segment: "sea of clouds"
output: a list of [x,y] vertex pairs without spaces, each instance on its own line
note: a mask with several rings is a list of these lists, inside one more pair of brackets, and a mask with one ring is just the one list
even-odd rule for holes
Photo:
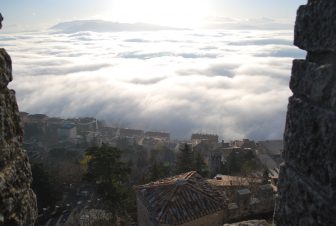
[[49,31],[0,34],[0,45],[5,47],[13,59],[14,80],[9,87],[16,90],[20,110],[32,113],[42,113],[51,116],[70,117],[93,116],[119,126],[149,130],[167,131],[172,133],[172,137],[187,138],[194,132],[215,133],[226,139],[251,138],[259,140],[282,138],[288,99],[291,93],[288,87],[292,58],[304,58],[305,53],[292,45],[293,33],[288,30],[168,30],[170,31],[122,32],[84,32],[68,33]]

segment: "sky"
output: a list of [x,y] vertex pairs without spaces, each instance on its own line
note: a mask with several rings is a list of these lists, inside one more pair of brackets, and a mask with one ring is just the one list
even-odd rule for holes
[[96,19],[109,20],[123,22],[143,22],[163,25],[193,27],[202,25],[207,22],[210,18],[233,18],[240,19],[261,18],[265,17],[288,22],[293,22],[295,17],[295,13],[298,6],[305,3],[305,0],[199,0],[70,0],[13,0],[7,1],[3,0],[0,4],[1,11],[7,19],[8,27],[15,27],[21,29],[32,29],[49,26],[61,22],[65,21],[89,19]]
[[[114,126],[170,132],[173,138],[189,139],[191,134],[196,132],[217,134],[224,140],[247,138],[258,140],[273,139],[281,139],[284,128],[288,99],[291,94],[288,86],[293,58],[304,58],[306,53],[293,45],[293,26],[296,8],[305,1],[239,0],[232,1],[226,0],[172,0],[168,1],[154,0],[91,1],[87,0],[58,1],[50,0],[13,0],[0,3],[5,19],[4,29],[0,34],[0,45],[6,48],[12,57],[14,81],[8,86],[15,90],[20,110],[32,113],[40,113],[62,118],[92,116],[104,120]],[[160,27],[134,31],[134,26],[103,22],[99,19],[127,23],[142,22],[167,26],[194,29],[167,29]],[[53,30],[49,29],[53,25],[67,21]],[[92,21],[72,22],[83,19]]]

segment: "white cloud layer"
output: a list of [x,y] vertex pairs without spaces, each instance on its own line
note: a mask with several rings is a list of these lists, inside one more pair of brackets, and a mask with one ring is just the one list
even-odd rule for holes
[[284,127],[287,99],[290,94],[288,87],[292,58],[303,58],[305,53],[292,46],[292,32],[284,30],[264,31],[248,30],[240,31],[210,30],[190,31],[122,32],[107,33],[83,32],[69,34],[63,33],[20,33],[0,36],[1,45],[6,47],[13,59],[14,79],[10,86],[16,90],[20,110],[32,113],[43,113],[53,116],[69,117],[92,116],[109,121],[120,126],[167,131],[171,132],[173,137],[186,138],[193,132],[201,132],[216,133],[225,139],[243,138],[264,139],[281,138]]
[[237,19],[222,17],[211,17],[213,18],[208,18],[207,25],[205,26],[206,28],[219,29],[228,29],[241,30],[245,29],[254,30],[293,30],[293,23],[288,21],[279,21],[269,18],[264,17],[260,18],[244,19]]

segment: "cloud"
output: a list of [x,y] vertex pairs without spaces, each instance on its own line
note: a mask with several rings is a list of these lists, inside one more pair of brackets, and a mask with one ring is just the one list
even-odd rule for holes
[[108,21],[96,20],[81,20],[77,21],[73,21],[65,22],[54,25],[51,29],[58,32],[67,33],[73,33],[86,31],[99,32],[111,32],[132,31],[148,31],[171,30],[182,30],[179,28],[175,28],[142,23],[135,23],[131,24],[129,23],[121,23]]
[[262,39],[251,39],[243,41],[235,41],[228,44],[231,45],[244,46],[251,45],[287,45],[292,45],[292,41],[286,39],[268,38],[264,38]]
[[12,37],[8,37],[4,36],[0,38],[0,41],[5,41],[14,40],[16,39]]
[[86,72],[91,72],[99,70],[106,67],[110,67],[112,65],[110,64],[95,64],[91,65],[86,65],[66,66],[62,66],[58,65],[50,67],[50,66],[35,68],[32,69],[32,74],[35,75],[65,75],[73,73]]
[[155,58],[168,57],[174,57],[193,58],[216,58],[218,55],[214,53],[205,53],[185,52],[180,52],[182,53],[175,52],[177,53],[171,52],[147,52],[135,51],[131,51],[129,52],[123,52],[118,55],[118,57],[125,58],[141,59],[144,60]]
[[176,56],[180,56],[186,58],[217,58],[218,55],[214,53],[197,53],[191,52],[187,52],[185,53],[180,53],[176,54]]
[[20,110],[32,113],[43,113],[53,116],[70,117],[91,116],[106,120],[121,126],[172,132],[172,137],[187,138],[194,132],[216,133],[225,140],[247,137],[259,140],[264,139],[281,138],[284,127],[286,106],[290,92],[288,87],[292,58],[303,56],[304,52],[291,46],[292,32],[283,30],[269,31],[240,31],[210,30],[194,31],[184,30],[182,31],[111,32],[99,33],[95,32],[57,33],[42,32],[13,34],[11,39],[6,39],[6,35],[0,35],[13,60],[14,80],[10,86],[16,90]]
[[221,17],[215,17],[211,18],[208,18],[208,25],[204,28],[213,29],[238,30],[289,30],[293,30],[293,24],[286,22],[280,22],[270,18],[266,18],[264,17],[260,18],[242,19],[237,19]]
[[217,63],[219,64],[214,64],[204,69],[193,69],[195,68],[186,69],[179,71],[179,75],[194,75],[213,76],[222,76],[231,78],[235,76],[235,74],[234,69],[238,67],[238,64],[230,63]]
[[175,54],[171,52],[143,52],[135,51],[132,51],[128,52],[123,52],[118,55],[118,57],[125,58],[143,59],[160,58],[158,57],[171,56]]
[[165,77],[156,77],[154,78],[146,79],[136,78],[129,81],[131,83],[135,84],[148,85],[152,85],[160,82],[164,80],[165,79],[167,78]]
[[256,54],[256,56],[263,57],[271,56],[274,57],[279,57],[294,58],[298,58],[300,59],[305,58],[306,52],[293,47],[287,46],[284,47],[277,47],[270,49],[271,50],[267,53],[265,52],[258,54]]
[[151,41],[139,38],[134,38],[132,39],[126,39],[125,42],[149,42]]

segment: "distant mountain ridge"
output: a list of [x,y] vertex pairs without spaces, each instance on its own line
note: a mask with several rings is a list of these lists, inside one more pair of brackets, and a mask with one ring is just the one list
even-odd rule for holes
[[74,21],[64,22],[57,24],[50,28],[50,29],[66,33],[74,33],[83,31],[104,32],[110,32],[131,31],[148,31],[171,30],[184,30],[186,29],[163,26],[156,25],[143,23],[123,23],[107,21],[99,20],[78,20]]

